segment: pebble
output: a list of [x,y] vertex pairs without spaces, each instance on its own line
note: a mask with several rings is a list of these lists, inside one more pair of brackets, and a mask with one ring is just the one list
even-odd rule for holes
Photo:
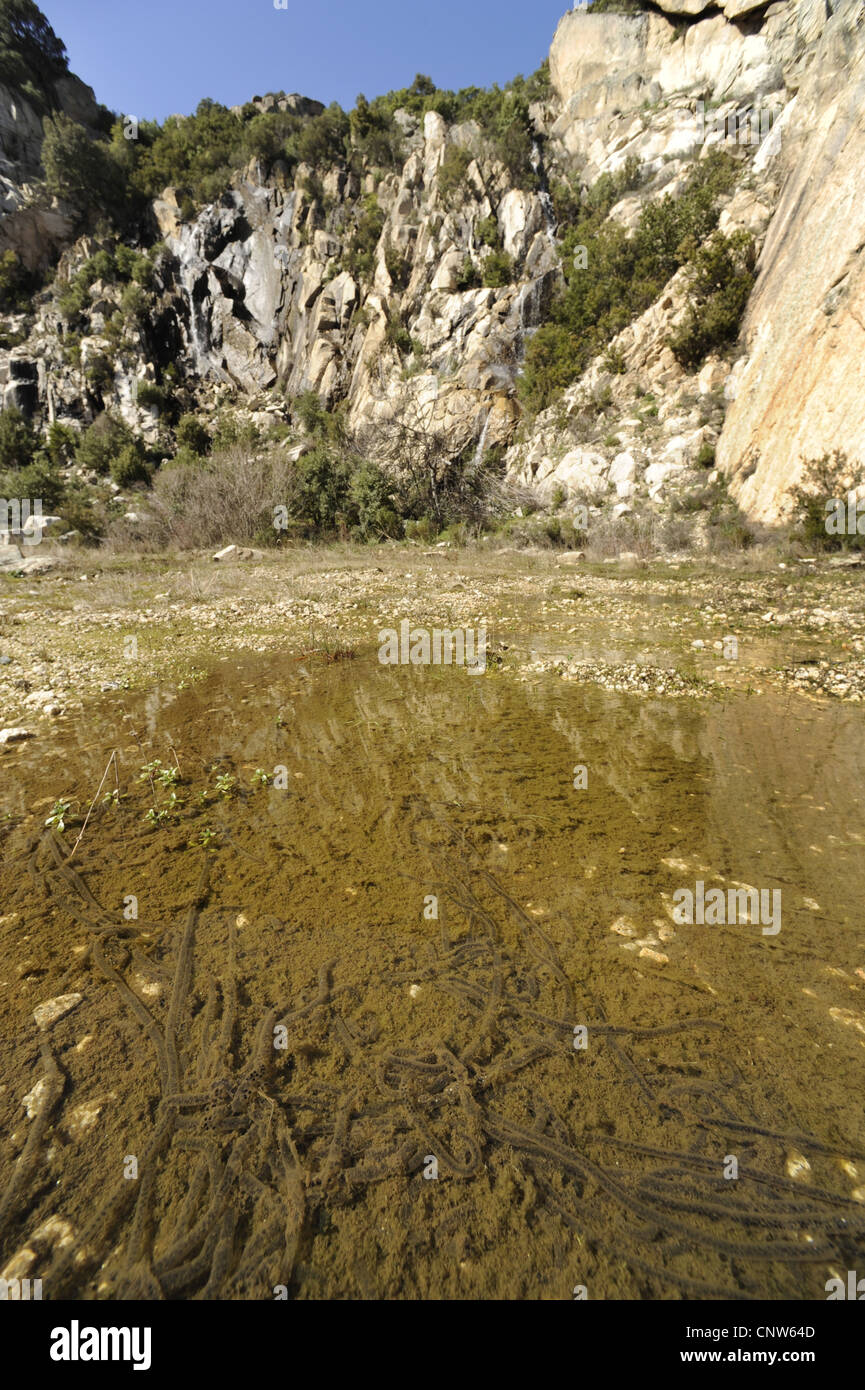
[[26,740],[35,737],[33,733],[22,727],[10,727],[0,730],[0,745],[5,745]]
[[788,1153],[786,1160],[786,1173],[792,1180],[808,1180],[811,1173],[811,1165],[805,1156],[798,1151],[793,1150]]
[[96,1122],[104,1106],[104,1102],[94,1100],[82,1103],[73,1110],[65,1122],[65,1127],[70,1136],[74,1139],[80,1138],[87,1130],[91,1129]]
[[32,1119],[37,1118],[43,1109],[47,1101],[49,1093],[49,1087],[47,1079],[43,1077],[36,1084],[30,1092],[24,1096],[21,1102],[25,1107],[28,1118]]
[[32,1013],[38,1026],[44,1028],[55,1022],[73,1010],[82,1001],[83,995],[74,993],[51,999],[37,1006]]

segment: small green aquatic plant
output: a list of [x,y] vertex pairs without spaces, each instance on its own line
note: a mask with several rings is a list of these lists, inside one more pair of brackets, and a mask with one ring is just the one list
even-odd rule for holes
[[271,779],[265,770],[261,768],[256,768],[252,775],[252,781],[255,786],[264,786],[268,785]]
[[69,800],[57,800],[45,822],[46,827],[50,826],[62,833],[66,827],[66,821],[72,802]]
[[139,776],[140,781],[146,780],[157,781],[164,787],[176,785],[180,780],[180,773],[177,767],[165,767],[158,757],[142,767]]

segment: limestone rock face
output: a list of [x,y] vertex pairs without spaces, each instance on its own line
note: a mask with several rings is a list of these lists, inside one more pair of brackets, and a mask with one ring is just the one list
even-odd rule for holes
[[[165,188],[151,210],[165,248],[155,260],[149,322],[115,332],[122,287],[97,281],[70,343],[52,290],[37,296],[33,314],[7,315],[0,364],[2,403],[19,406],[42,427],[55,419],[84,426],[102,410],[114,410],[153,444],[161,436],[157,407],[138,407],[138,390],[172,364],[192,400],[209,402],[238,393],[254,420],[282,412],[282,400],[312,389],[329,405],[344,403],[349,427],[369,434],[371,454],[387,461],[380,440],[401,419],[431,428],[454,459],[502,446],[509,480],[542,495],[613,507],[661,503],[716,464],[745,512],[765,522],[779,519],[805,458],[839,449],[865,458],[865,405],[859,387],[865,335],[865,58],[861,0],[663,0],[635,16],[569,10],[558,24],[550,54],[551,94],[531,106],[531,166],[517,182],[477,123],[399,110],[394,118],[404,137],[401,165],[386,171],[357,163],[325,169],[252,161],[220,198],[191,216],[180,190]],[[719,212],[721,232],[749,231],[760,253],[759,272],[738,343],[686,374],[668,344],[687,312],[687,278],[681,270],[546,412],[521,420],[518,391],[527,345],[565,282],[555,221],[559,183],[576,200],[600,178],[636,161],[642,178],[609,215],[631,233],[647,203],[680,193],[696,161],[732,137],[741,175]],[[101,248],[95,235],[78,238],[67,212],[39,197],[41,121],[31,106],[0,86],[0,253],[11,247],[31,270],[55,265],[59,289]],[[91,91],[70,75],[55,87],[59,106],[87,126],[98,117]],[[321,104],[295,96],[260,98],[259,107],[315,115]],[[456,148],[464,152],[465,176],[455,191],[441,177]],[[373,199],[377,245],[358,234]]]
[[731,488],[740,505],[753,517],[768,522],[783,514],[785,494],[800,478],[802,463],[839,448],[851,459],[865,459],[865,398],[862,391],[862,366],[865,353],[865,208],[861,192],[865,178],[865,34],[845,26],[840,13],[827,24],[811,76],[800,91],[779,152],[785,180],[778,206],[768,231],[759,266],[760,274],[744,321],[745,356],[737,365],[727,394],[731,397],[718,452],[718,464],[731,476]]
[[[72,238],[73,222],[63,210],[30,203],[29,184],[39,177],[43,133],[41,116],[20,92],[0,84],[0,253],[13,250],[29,270],[39,270],[55,263]],[[54,101],[58,109],[92,131],[99,116],[93,91],[72,74],[67,74],[54,83]]]

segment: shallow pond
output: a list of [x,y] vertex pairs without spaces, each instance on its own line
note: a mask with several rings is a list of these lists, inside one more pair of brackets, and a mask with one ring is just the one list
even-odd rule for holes
[[[519,683],[504,672],[384,667],[368,652],[348,661],[271,657],[225,663],[191,689],[115,695],[53,746],[39,740],[4,755],[4,889],[1,920],[0,1265],[29,1247],[48,1297],[407,1298],[505,1297],[594,1298],[744,1297],[825,1298],[825,1282],[865,1259],[865,898],[862,710],[777,696],[655,702],[545,677]],[[780,919],[709,925],[674,921],[674,893],[712,888],[780,891]],[[43,1031],[33,1021],[36,1004],[76,993],[82,1001]]]

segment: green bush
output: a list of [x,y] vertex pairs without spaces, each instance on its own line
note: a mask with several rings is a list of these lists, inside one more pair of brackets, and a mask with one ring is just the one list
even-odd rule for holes
[[[561,230],[560,248],[566,288],[551,306],[548,322],[538,329],[527,346],[524,369],[517,388],[522,405],[532,414],[545,408],[615,337],[656,299],[676,269],[692,261],[718,222],[718,198],[734,185],[738,164],[727,152],[719,151],[696,163],[678,199],[668,195],[645,206],[635,231],[629,236],[621,224],[607,220],[610,209],[640,179],[637,161],[631,159],[617,175],[604,175],[594,184],[580,204],[577,220]],[[737,290],[707,308],[698,326],[705,339],[729,329],[730,309],[736,309],[742,282],[737,279]],[[716,258],[709,256],[709,269],[695,269],[695,305],[711,280]],[[576,255],[577,248],[585,248],[585,259]]]
[[461,292],[473,289],[480,285],[480,275],[471,255],[467,253],[464,258],[456,279],[456,290]]
[[533,165],[534,134],[525,95],[512,91],[499,94],[494,90],[490,107],[479,112],[480,123],[489,140],[493,156],[505,166],[511,186],[531,191],[539,187],[539,176]]
[[178,448],[188,450],[195,456],[202,457],[208,453],[211,445],[210,433],[196,415],[186,414],[179,421],[176,432]]
[[755,279],[754,267],[756,256],[753,239],[749,233],[741,230],[728,237],[717,231],[696,253],[690,266],[689,306],[682,327],[667,340],[679,364],[691,371],[711,353],[721,352],[737,340],[740,325]]
[[73,459],[79,438],[78,432],[74,429],[54,421],[49,427],[46,438],[44,449],[51,462],[56,466],[67,464]]
[[102,353],[96,353],[90,360],[85,371],[85,378],[88,384],[97,394],[102,395],[114,387],[114,371],[109,359]]
[[837,531],[826,529],[831,514],[828,505],[834,501],[843,502],[845,509],[845,521],[849,522],[847,511],[850,491],[858,491],[865,483],[865,465],[858,462],[850,463],[844,451],[835,450],[816,459],[804,461],[800,481],[790,492],[799,537],[811,548],[825,551],[836,550],[865,550],[865,535],[859,533],[857,515],[855,532],[851,535],[846,526]]
[[133,443],[132,432],[123,421],[114,417],[107,412],[102,412],[81,435],[75,451],[75,460],[78,465],[103,476],[109,472],[111,463],[127,446]]
[[29,306],[30,298],[36,286],[36,278],[24,267],[16,253],[10,249],[0,254],[0,313],[9,313],[25,311]]
[[355,279],[360,280],[368,278],[372,274],[375,263],[375,254],[385,222],[385,215],[374,194],[369,194],[365,198],[357,215],[345,257],[346,267]]
[[37,439],[29,423],[16,406],[12,405],[0,412],[0,468],[5,470],[25,468],[32,462],[37,446]]
[[484,260],[482,279],[485,287],[494,288],[500,288],[510,283],[513,277],[513,264],[511,258],[503,251],[494,251]]
[[67,201],[81,213],[95,205],[104,208],[115,208],[123,199],[123,178],[106,144],[93,140],[84,127],[62,112],[44,119],[44,137],[41,154],[47,191],[51,195]]
[[478,221],[475,227],[475,236],[478,243],[496,250],[500,248],[500,235],[497,217],[493,214],[488,217]]
[[324,444],[320,444],[297,462],[297,492],[293,509],[296,517],[318,532],[332,532],[343,517],[349,492],[350,472],[347,461]]
[[135,251],[122,243],[116,247],[115,258],[116,272],[119,279],[133,282],[144,289],[148,288],[152,282],[153,276],[153,263],[149,256]]
[[357,98],[355,107],[349,117],[351,140],[352,147],[366,164],[383,168],[399,169],[403,163],[404,151],[402,134],[393,118],[392,112],[370,104],[361,93]]
[[350,134],[349,118],[337,103],[332,103],[326,110],[306,123],[296,140],[294,152],[300,161],[314,166],[327,167],[344,161],[347,153],[347,144]]
[[20,89],[35,90],[37,95],[68,70],[68,62],[65,47],[33,0],[0,0],[0,81]]
[[225,415],[219,422],[213,437],[213,449],[223,451],[232,449],[236,446],[250,450],[254,449],[260,442],[260,432],[257,426],[252,422],[242,419],[234,413]]
[[411,276],[411,261],[394,247],[388,247],[385,252],[385,265],[394,287],[398,291],[404,290]]
[[126,287],[121,298],[121,313],[129,325],[142,326],[147,322],[150,304],[147,293],[140,284],[133,282]]
[[407,354],[413,351],[413,342],[408,330],[399,318],[393,316],[388,319],[385,334],[385,340],[393,346],[402,354]]
[[518,380],[518,393],[523,406],[532,413],[544,408],[581,373],[584,363],[584,353],[578,337],[562,323],[548,322],[539,327],[531,339],[526,351],[523,370]]
[[154,407],[162,413],[170,403],[170,393],[161,385],[145,380],[140,380],[137,384],[137,405],[145,408]]
[[140,445],[136,442],[126,445],[110,462],[110,475],[113,481],[123,488],[139,483],[150,483],[151,473]]
[[312,390],[306,390],[296,397],[292,403],[292,414],[307,434],[314,434],[323,428],[327,412],[318,394]]
[[472,154],[460,145],[448,144],[437,175],[437,185],[439,194],[446,207],[452,207],[459,199],[464,189],[468,167],[472,161]]
[[401,524],[394,507],[392,495],[393,482],[376,463],[367,461],[360,464],[351,475],[348,491],[348,500],[351,517],[356,533],[364,540],[377,539],[383,536],[395,537],[400,534]]
[[56,511],[63,501],[66,490],[66,481],[64,475],[44,454],[40,454],[23,467],[0,472],[0,496],[8,498],[15,497],[41,500],[43,513]]
[[80,277],[76,277],[65,286],[58,295],[57,304],[60,313],[69,327],[79,327],[85,313],[89,308],[91,302],[88,287]]

